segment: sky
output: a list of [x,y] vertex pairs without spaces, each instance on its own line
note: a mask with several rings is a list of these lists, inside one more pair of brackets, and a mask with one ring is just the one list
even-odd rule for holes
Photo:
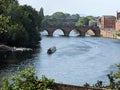
[[18,0],[20,5],[24,5],[25,4],[30,5],[34,8],[39,11],[41,7],[44,9],[44,14],[47,15],[51,15],[56,12],[62,12],[72,14],[87,15],[97,16],[108,15],[114,15],[115,17],[117,10],[119,13],[120,9],[120,0]]

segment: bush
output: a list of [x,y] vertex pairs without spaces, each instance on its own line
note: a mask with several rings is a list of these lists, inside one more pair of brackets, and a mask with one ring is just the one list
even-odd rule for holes
[[10,79],[9,81],[8,78],[4,77],[3,79],[3,83],[2,81],[3,85],[1,89],[0,87],[0,90],[43,90],[52,89],[52,88],[54,84],[54,80],[52,79],[48,79],[47,77],[43,76],[42,77],[39,81],[38,79],[35,75],[35,69],[32,67],[30,67],[24,70],[20,71],[19,70],[19,75],[13,75]]

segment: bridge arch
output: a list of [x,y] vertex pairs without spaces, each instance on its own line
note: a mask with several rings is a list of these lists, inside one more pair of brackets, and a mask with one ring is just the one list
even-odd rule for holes
[[64,36],[69,36],[70,32],[75,29],[75,30],[79,32],[79,36],[86,36],[84,35],[88,32],[86,31],[92,30],[94,34],[94,36],[100,36],[100,28],[96,26],[92,27],[84,27],[86,26],[78,27],[66,27],[68,26],[59,28],[52,27],[48,27],[43,29],[46,30],[48,32],[48,36],[53,36],[53,33],[57,30],[59,29],[63,32]]
[[97,26],[92,26],[94,27],[90,27],[89,30],[92,30],[94,34],[94,36],[100,36],[100,28]]
[[57,29],[53,27],[44,27],[43,30],[46,31],[47,31],[48,35],[49,36],[53,36],[53,32]]
[[[55,34],[58,30],[59,32],[58,33],[59,35],[64,35],[64,31],[62,29],[58,28],[54,30],[53,34],[54,36],[54,32]],[[63,34],[61,34],[61,33],[62,33]]]
[[78,31],[75,29],[71,29],[70,34],[69,32],[69,36],[79,36],[80,35]]
[[95,36],[95,32],[91,29],[89,29],[86,31],[86,35],[87,34],[91,36]]
[[42,35],[45,36],[43,35],[47,36],[48,35],[48,31],[44,29],[41,33],[40,31],[41,35]]
[[92,27],[78,27],[75,29],[79,32],[80,36],[85,36],[86,33],[91,30],[94,34],[94,36],[100,36],[100,28],[96,26]]

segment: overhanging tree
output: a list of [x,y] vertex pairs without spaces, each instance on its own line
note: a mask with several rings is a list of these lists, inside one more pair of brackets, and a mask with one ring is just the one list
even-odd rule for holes
[[[41,23],[43,16],[40,16],[38,12],[30,6],[24,5],[25,6],[20,6],[17,1],[18,0],[0,0],[0,4],[1,2],[2,4],[0,7],[0,22],[1,20],[0,24],[1,28],[0,29],[1,34],[0,37],[1,38],[0,43],[3,43],[14,46],[23,46],[27,47],[32,46],[38,43],[41,39],[39,31],[40,31]],[[4,29],[4,33],[3,31]],[[2,40],[4,41],[1,41]],[[24,42],[26,43],[23,43]]]

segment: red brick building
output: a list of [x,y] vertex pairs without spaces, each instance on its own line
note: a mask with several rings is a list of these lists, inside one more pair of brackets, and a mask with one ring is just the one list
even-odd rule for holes
[[116,26],[116,17],[114,16],[108,15],[104,15],[106,16],[102,16],[100,20],[100,24],[99,25],[102,30],[115,30]]
[[98,22],[99,23],[99,27],[103,30],[111,30],[120,31],[120,12],[117,12],[116,17],[114,16],[109,15],[105,15],[100,18]]

